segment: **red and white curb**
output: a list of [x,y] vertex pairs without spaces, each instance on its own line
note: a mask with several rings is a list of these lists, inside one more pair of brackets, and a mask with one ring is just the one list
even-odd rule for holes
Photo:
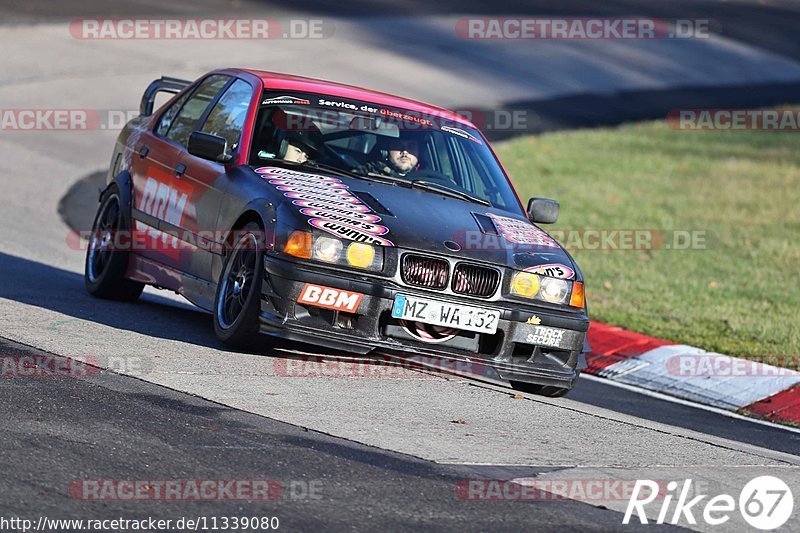
[[711,407],[776,422],[800,424],[800,372],[762,363],[705,351],[696,347],[674,344],[652,337],[592,321],[588,335],[592,351],[587,356],[588,368],[583,372],[630,386],[655,392]]

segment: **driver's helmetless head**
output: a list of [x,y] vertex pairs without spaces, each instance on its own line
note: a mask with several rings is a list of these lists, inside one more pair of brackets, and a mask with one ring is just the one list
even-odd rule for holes
[[396,171],[402,174],[407,173],[416,167],[418,160],[419,147],[417,141],[413,140],[401,140],[397,139],[390,142],[388,153],[388,159],[390,164],[394,167]]
[[304,163],[309,160],[309,155],[301,148],[293,144],[289,143],[286,150],[286,153],[283,158],[286,162],[287,161],[299,163]]

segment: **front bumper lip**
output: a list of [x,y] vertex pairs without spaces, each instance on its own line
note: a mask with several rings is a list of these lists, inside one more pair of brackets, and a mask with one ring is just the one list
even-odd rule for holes
[[[581,355],[589,322],[585,314],[571,314],[533,307],[526,308],[506,302],[485,302],[434,295],[394,284],[391,280],[374,279],[354,273],[331,272],[268,255],[265,258],[265,275],[262,293],[261,331],[270,335],[350,353],[381,353],[400,358],[416,359],[429,357],[455,364],[461,368],[471,368],[482,377],[497,380],[527,382],[567,388],[571,388],[577,378],[576,365],[536,364],[511,357],[513,342],[525,342],[526,332],[533,327],[525,323],[534,313],[543,325],[566,330],[565,335],[576,355]],[[495,354],[483,355],[426,343],[406,343],[380,333],[380,315],[390,309],[397,293],[410,294],[473,305],[481,305],[501,310],[499,330],[503,336],[501,345]],[[354,329],[343,329],[330,324],[309,323],[309,316],[297,317],[305,311],[296,313],[295,302],[301,289],[307,283],[315,284],[363,294],[363,298],[359,308],[359,326]]]

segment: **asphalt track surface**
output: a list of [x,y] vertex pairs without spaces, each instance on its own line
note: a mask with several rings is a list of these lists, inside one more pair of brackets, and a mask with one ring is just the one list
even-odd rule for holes
[[442,0],[431,2],[425,0],[387,1],[358,0],[345,3],[326,0],[313,0],[302,2],[283,0],[251,1],[227,0],[199,0],[192,2],[153,2],[149,0],[114,1],[95,0],[54,2],[46,0],[4,0],[0,5],[0,14],[6,23],[37,22],[59,20],[66,21],[81,17],[186,16],[188,12],[195,16],[228,14],[245,16],[254,14],[276,16],[302,12],[326,16],[373,16],[436,15],[458,13],[477,15],[507,14],[524,16],[589,17],[642,16],[668,20],[681,19],[708,19],[713,21],[712,27],[726,36],[788,56],[800,59],[800,41],[796,40],[797,19],[800,12],[800,5],[790,0],[766,1],[682,0],[667,2],[644,2],[640,0],[619,0],[612,2],[597,2],[593,0],[581,0],[566,2],[552,2],[545,0],[503,0],[491,3],[478,0]]
[[[168,294],[149,289],[138,304],[95,301],[85,293],[81,272],[83,251],[69,237],[69,225],[80,228],[92,206],[96,185],[82,179],[106,166],[114,131],[89,132],[2,132],[0,139],[1,207],[0,212],[0,357],[42,356],[89,357],[106,370],[83,377],[0,378],[3,430],[0,434],[0,517],[83,518],[278,515],[284,530],[330,529],[335,530],[516,530],[533,527],[544,530],[620,529],[626,500],[575,496],[575,501],[472,501],[459,498],[455,488],[465,479],[616,480],[701,480],[710,494],[738,493],[748,480],[764,474],[778,475],[800,494],[800,439],[798,433],[727,417],[582,379],[570,397],[555,400],[515,395],[504,387],[422,370],[407,370],[398,375],[319,377],[285,372],[308,348],[290,344],[277,352],[232,353],[215,340],[209,317]],[[8,29],[0,89],[5,107],[78,107],[92,105],[106,110],[137,106],[142,77],[154,77],[148,63],[156,63],[158,73],[207,71],[206,63],[188,63],[112,43],[103,50],[58,40],[58,17],[110,15],[107,3],[66,3],[6,2],[0,5],[4,22],[39,22],[44,27]],[[318,481],[320,498],[292,498],[290,489],[274,502],[154,502],[84,501],[69,494],[76,479],[221,479],[271,479],[288,488]],[[772,38],[796,19],[791,5],[772,3],[758,9],[742,27],[742,39],[766,37],[768,25],[777,20]],[[115,7],[121,17],[168,11],[176,4],[129,2]],[[790,39],[765,39],[774,52],[795,58]],[[136,73],[135,79],[109,65],[109,58],[123,58]],[[747,531],[740,517],[725,526],[728,531]],[[113,86],[104,82],[103,68],[119,77]],[[577,4],[575,13],[592,14],[594,7]],[[755,9],[748,3],[733,3],[733,10]],[[796,519],[788,521],[785,530],[800,530]],[[509,5],[509,11],[528,13],[523,5]],[[209,12],[219,13],[218,3],[207,2]],[[333,8],[319,3],[316,13]],[[51,70],[72,75],[47,76]],[[659,509],[647,509],[652,520]]]
[[[0,482],[2,515],[44,516],[50,519],[108,517],[139,519],[145,516],[176,520],[182,517],[278,517],[281,530],[396,530],[400,524],[406,530],[522,530],[534,523],[544,530],[562,528],[589,530],[615,527],[621,521],[617,513],[577,502],[490,502],[461,500],[454,491],[458,481],[475,477],[475,469],[441,465],[335,438],[183,394],[138,380],[104,372],[80,378],[17,378],[6,381],[0,389],[2,419],[16,422],[0,434],[1,465],[5,474]],[[143,501],[133,504],[126,501],[90,501],[65,489],[88,479],[160,480],[183,479],[267,480],[275,490],[260,502],[216,501],[191,502]],[[0,358],[48,355],[26,347],[0,340]],[[516,476],[531,476],[550,469],[516,468]]]

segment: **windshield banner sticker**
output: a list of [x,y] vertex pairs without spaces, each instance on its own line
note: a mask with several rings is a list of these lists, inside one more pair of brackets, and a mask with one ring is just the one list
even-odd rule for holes
[[292,96],[276,96],[274,97],[267,98],[262,101],[261,105],[311,105],[309,100],[296,97]]
[[372,214],[371,209],[349,190],[348,186],[337,178],[306,173],[278,167],[262,167],[255,170],[293,203],[303,215],[309,217],[308,222],[312,227],[345,239],[382,246],[394,246],[393,242],[380,236],[389,233],[388,227],[376,223],[381,220],[379,216]]
[[448,126],[440,126],[441,131],[447,132],[461,137],[467,139],[471,141],[479,144],[483,144],[480,140],[475,137],[468,132],[462,129],[454,127]]

